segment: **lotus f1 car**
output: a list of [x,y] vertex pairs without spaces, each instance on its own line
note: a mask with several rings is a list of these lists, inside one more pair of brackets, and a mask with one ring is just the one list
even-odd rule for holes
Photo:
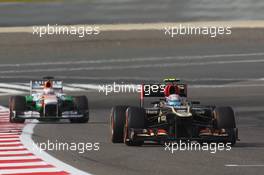
[[51,120],[68,119],[73,123],[88,123],[89,117],[88,100],[86,96],[71,96],[63,94],[63,85],[61,80],[55,80],[51,77],[47,77],[42,80],[34,80],[30,81],[30,95],[26,96],[11,96],[9,100],[10,118],[10,123],[24,123],[26,119]]
[[[192,102],[187,100],[187,85],[176,79],[165,79],[163,84],[143,84],[141,90],[140,103],[140,107],[122,106],[116,106],[112,108],[110,116],[111,124],[111,139],[113,143],[124,143],[129,146],[139,146],[148,141],[159,143],[163,143],[173,141],[196,141],[200,143],[208,143],[213,142],[230,143],[230,145],[234,145],[238,139],[238,130],[236,127],[234,111],[231,107],[221,107],[200,105],[200,102]],[[152,102],[152,106],[148,107],[145,107],[144,102],[147,97],[155,97],[162,98],[157,101]]]

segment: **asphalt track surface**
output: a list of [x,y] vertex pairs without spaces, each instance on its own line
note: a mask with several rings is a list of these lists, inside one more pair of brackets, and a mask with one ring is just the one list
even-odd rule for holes
[[229,0],[222,1],[214,0],[201,0],[199,1],[193,0],[184,1],[178,0],[99,0],[63,0],[60,2],[36,3],[0,3],[0,26],[13,26],[36,25],[59,24],[84,24],[119,23],[131,23],[154,22],[171,22],[194,21],[237,20],[259,20],[264,18],[263,13],[264,4],[262,0],[235,0],[237,1]]
[[[170,39],[155,31],[144,33],[106,33],[98,38],[87,38],[83,39],[58,37],[40,39],[28,34],[0,34],[1,42],[1,60],[0,81],[5,82],[25,82],[29,79],[43,76],[45,70],[45,75],[52,75],[66,79],[66,82],[87,83],[112,83],[113,81],[131,83],[138,83],[144,81],[158,82],[163,78],[169,76],[176,76],[187,81],[191,86],[189,92],[190,98],[201,100],[203,104],[229,105],[235,108],[237,119],[237,124],[241,141],[230,151],[224,151],[213,154],[209,152],[190,151],[179,151],[173,154],[164,150],[164,146],[150,145],[139,147],[128,147],[122,144],[114,144],[110,143],[109,113],[112,106],[118,104],[138,105],[138,94],[112,94],[108,96],[95,91],[84,93],[89,97],[91,111],[89,124],[70,124],[66,122],[37,124],[33,138],[37,144],[48,140],[62,142],[100,142],[100,151],[92,151],[81,154],[73,151],[50,151],[49,153],[59,159],[82,170],[95,174],[206,174],[263,174],[264,155],[263,126],[264,99],[263,80],[264,67],[263,56],[264,35],[263,29],[235,29],[232,35],[214,39],[203,37],[185,37],[178,39]],[[7,105],[7,97],[1,97],[1,104]],[[228,164],[242,165],[233,167],[227,167]],[[100,62],[94,63],[94,59]],[[56,66],[51,64],[56,62]]]

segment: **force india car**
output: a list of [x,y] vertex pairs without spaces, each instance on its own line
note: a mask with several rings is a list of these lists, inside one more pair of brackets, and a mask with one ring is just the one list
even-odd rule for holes
[[[200,143],[208,143],[212,142],[219,143],[229,143],[230,145],[234,145],[238,139],[238,130],[236,126],[234,113],[232,107],[221,107],[200,105],[200,102],[189,102],[187,99],[187,85],[175,79],[165,79],[163,84],[143,84],[141,90],[140,103],[140,107],[124,106],[116,106],[112,108],[110,116],[111,124],[111,139],[113,143],[124,143],[129,146],[141,146],[144,142],[149,141],[163,144],[161,143],[176,141],[196,141]],[[184,99],[181,105],[176,107],[172,106],[166,104],[166,98],[171,94],[177,94]],[[146,97],[155,97],[162,98],[157,101],[152,102],[152,106],[148,107],[144,107],[144,102]]]
[[69,119],[73,123],[88,123],[89,117],[88,100],[86,96],[70,96],[63,93],[63,85],[61,80],[55,80],[51,77],[47,77],[42,80],[34,80],[30,81],[30,95],[26,96],[13,96],[9,98],[10,120],[11,123],[24,123],[26,119],[37,119],[41,121],[50,120]]

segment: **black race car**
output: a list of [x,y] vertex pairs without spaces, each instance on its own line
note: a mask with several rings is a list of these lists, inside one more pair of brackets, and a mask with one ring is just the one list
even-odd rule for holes
[[[162,84],[143,84],[141,90],[140,103],[140,107],[124,106],[116,106],[112,108],[110,116],[111,118],[111,139],[113,143],[124,143],[129,146],[141,146],[147,141],[162,143],[173,141],[196,141],[200,143],[208,142],[207,143],[213,142],[230,143],[230,145],[234,145],[238,139],[238,130],[236,127],[235,117],[233,109],[229,106],[225,107],[208,106],[202,105],[198,102],[191,102],[187,100],[187,85],[176,79],[165,79]],[[171,94],[175,94],[181,97],[181,104],[176,106],[169,105],[166,100]],[[157,101],[152,102],[150,107],[145,107],[146,97],[155,97],[162,98]]]

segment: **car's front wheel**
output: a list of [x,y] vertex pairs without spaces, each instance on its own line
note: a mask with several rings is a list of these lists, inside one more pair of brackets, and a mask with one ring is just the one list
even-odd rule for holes
[[9,102],[9,107],[10,111],[9,118],[10,123],[24,123],[25,121],[25,119],[21,118],[17,118],[17,115],[22,113],[27,110],[26,102],[26,98],[23,96],[12,96],[14,97],[10,97]]
[[129,107],[126,112],[126,120],[124,130],[124,143],[129,146],[139,146],[143,145],[144,141],[140,141],[131,139],[129,135],[129,131],[132,129],[144,129],[145,127],[145,111],[143,108],[135,107]]
[[228,135],[228,138],[226,142],[231,143],[231,145],[234,145],[236,143],[237,137],[237,132],[238,132],[236,127],[234,111],[233,110],[231,107],[216,107],[213,113],[214,114],[215,124],[215,128],[218,129],[224,129]]
[[110,116],[111,130],[111,139],[112,143],[122,143],[123,141],[123,133],[125,122],[126,116],[126,112],[127,106],[116,106],[112,108]]

